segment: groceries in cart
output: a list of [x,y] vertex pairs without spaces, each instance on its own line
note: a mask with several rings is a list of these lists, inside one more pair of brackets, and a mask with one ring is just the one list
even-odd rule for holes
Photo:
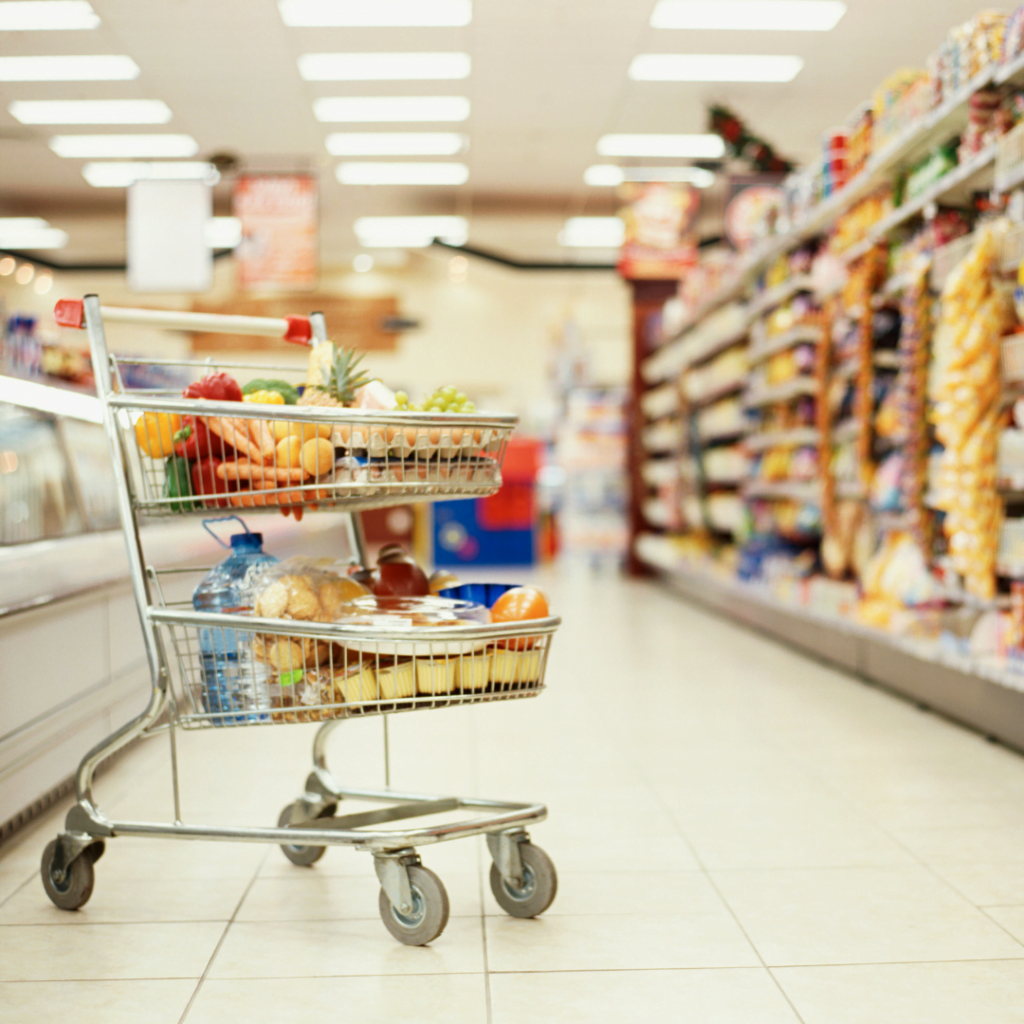
[[[280,621],[279,628],[200,629],[201,692],[195,695],[211,724],[228,725],[270,721],[319,721],[368,711],[397,710],[405,702],[458,699],[540,688],[547,637],[479,638],[473,631],[492,625],[548,617],[547,599],[538,590],[502,584],[460,584],[450,572],[435,574],[434,583],[449,587],[441,593],[431,591],[431,581],[401,545],[386,545],[372,568],[307,557],[263,562],[255,573],[246,572],[237,554],[211,572],[196,591],[194,607]],[[252,557],[259,549],[248,532],[232,538],[232,545]]]
[[[147,511],[168,514],[219,508],[272,508],[301,517],[303,510],[352,498],[381,499],[389,489],[406,492],[406,497],[454,492],[487,494],[500,487],[500,457],[508,433],[500,427],[469,425],[459,419],[475,414],[475,405],[452,384],[437,389],[419,404],[411,404],[405,392],[393,392],[379,380],[370,379],[361,366],[362,356],[327,341],[312,348],[305,384],[295,385],[278,378],[255,378],[242,387],[234,377],[223,371],[210,373],[187,387],[180,397],[198,402],[239,403],[238,415],[143,411],[133,424],[137,448],[143,458],[141,495]],[[339,411],[334,417],[308,416],[306,410]]]

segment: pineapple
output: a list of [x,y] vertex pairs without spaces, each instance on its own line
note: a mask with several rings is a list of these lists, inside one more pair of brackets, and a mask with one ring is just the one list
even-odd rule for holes
[[369,383],[371,379],[359,366],[365,355],[356,355],[354,350],[342,348],[330,341],[314,348],[311,353],[307,387],[298,401],[298,405],[344,407],[354,404],[357,390]]

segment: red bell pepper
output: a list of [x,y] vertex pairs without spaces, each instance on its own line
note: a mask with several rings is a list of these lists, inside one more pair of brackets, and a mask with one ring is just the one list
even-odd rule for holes
[[[215,453],[224,455],[225,443],[219,438],[211,440],[205,419],[186,414],[182,419],[182,427],[174,436],[176,456],[190,460],[203,459]],[[207,375],[199,381],[189,385],[182,393],[183,398],[242,402],[241,388],[234,378],[222,371]]]
[[208,375],[199,381],[189,385],[183,392],[182,397],[187,398],[200,398],[218,401],[234,401],[241,402],[243,397],[240,386],[236,380],[228,374],[221,372],[217,372]]
[[191,460],[205,458],[211,454],[211,447],[209,431],[203,418],[186,415],[182,419],[182,427],[173,435],[175,454],[180,458]]
[[[221,465],[223,460],[215,457],[209,457],[201,459],[193,464],[191,470],[193,495],[209,495],[226,494],[235,490],[237,485],[232,481],[227,481],[218,476],[216,472],[217,467]],[[208,500],[203,503],[205,507],[210,508],[216,507],[227,508],[230,500],[225,497],[214,500]]]

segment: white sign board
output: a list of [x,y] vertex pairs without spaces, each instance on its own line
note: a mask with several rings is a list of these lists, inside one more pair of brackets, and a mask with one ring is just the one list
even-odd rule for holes
[[211,289],[213,278],[213,258],[206,239],[207,225],[212,216],[212,189],[202,181],[162,180],[140,180],[129,186],[127,205],[127,260],[129,289],[138,292],[203,292]]

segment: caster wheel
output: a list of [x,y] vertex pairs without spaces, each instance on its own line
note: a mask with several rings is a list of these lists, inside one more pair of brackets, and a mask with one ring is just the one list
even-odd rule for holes
[[94,863],[104,851],[101,843],[87,848],[66,867],[62,878],[57,879],[54,869],[54,862],[58,847],[58,840],[54,839],[47,845],[42,856],[41,873],[44,889],[54,905],[63,910],[77,910],[88,902],[93,890],[95,877]]
[[[309,846],[289,844],[281,844],[280,848],[288,860],[299,866],[311,866],[320,859],[326,851],[326,846]],[[283,809],[278,821],[278,827],[285,827],[291,822],[291,812],[294,805],[290,804]],[[337,805],[327,805],[317,816],[316,820],[333,817],[337,809]]]
[[379,910],[385,927],[400,942],[407,945],[424,945],[432,941],[442,933],[447,924],[449,916],[449,902],[446,890],[439,877],[433,872],[419,865],[411,865],[408,870],[414,905],[408,914],[404,914],[392,904],[385,891],[381,889],[379,897]]
[[529,842],[523,842],[518,846],[523,868],[522,886],[516,887],[502,877],[496,864],[492,864],[490,872],[490,887],[497,902],[507,914],[521,918],[530,918],[540,915],[550,907],[557,893],[557,875],[553,862],[543,850]]

